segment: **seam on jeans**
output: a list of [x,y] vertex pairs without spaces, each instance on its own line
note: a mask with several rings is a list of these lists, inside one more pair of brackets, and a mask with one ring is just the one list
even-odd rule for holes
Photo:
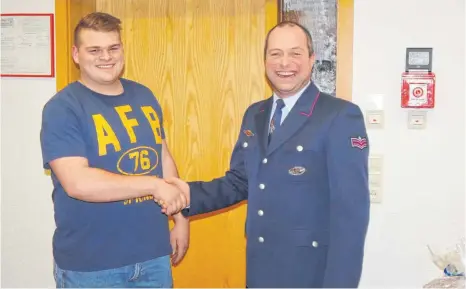
[[57,267],[55,262],[54,261],[53,268],[53,274],[55,282],[56,284],[57,282]]
[[65,270],[60,269],[57,264],[54,264],[54,275],[57,287],[60,288],[65,288],[64,271]]
[[61,280],[62,280],[61,284],[61,288],[65,288],[65,271],[61,270]]
[[138,263],[136,264],[135,265],[135,270],[133,275],[130,279],[129,281],[133,281],[139,278],[140,272],[141,267],[139,263]]

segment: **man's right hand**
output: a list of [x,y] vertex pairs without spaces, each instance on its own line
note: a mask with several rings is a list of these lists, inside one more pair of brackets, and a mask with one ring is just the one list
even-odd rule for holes
[[154,199],[162,208],[162,212],[167,215],[171,215],[175,214],[179,212],[183,209],[186,208],[189,202],[187,197],[185,193],[176,186],[168,183],[161,179],[158,180],[156,192],[154,194]]
[[170,177],[172,178],[168,178],[165,180],[167,184],[171,184],[170,185],[175,187],[182,191],[183,195],[184,194],[187,201],[187,205],[181,209],[183,209],[186,208],[189,204],[190,206],[190,189],[188,184],[184,181],[180,179],[175,177]]

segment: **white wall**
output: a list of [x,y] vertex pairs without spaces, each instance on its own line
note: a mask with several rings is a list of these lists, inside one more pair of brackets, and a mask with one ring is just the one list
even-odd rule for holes
[[[1,230],[2,236],[1,250],[2,264],[2,287],[49,287],[54,286],[52,271],[52,253],[51,238],[54,229],[53,210],[51,199],[51,193],[52,187],[50,179],[43,174],[39,138],[42,105],[55,93],[56,82],[55,78],[47,79],[13,79],[1,78],[1,104],[2,176]],[[2,13],[54,13],[54,0],[2,0],[1,5]]]
[[[354,79],[354,101],[366,108],[371,94],[383,94],[386,124],[384,131],[370,131],[372,152],[385,155],[383,203],[372,205],[372,217],[368,239],[365,267],[361,287],[418,287],[440,274],[430,262],[425,245],[448,246],[464,235],[464,130],[464,77],[464,0],[355,0]],[[1,79],[2,160],[2,287],[53,287],[51,238],[54,230],[50,180],[42,173],[39,135],[42,105],[55,93],[55,79]],[[406,112],[399,108],[400,75],[404,68],[405,48],[411,46],[434,47],[434,70],[437,75],[437,107],[428,114],[428,128],[423,131],[409,131],[406,127]],[[2,13],[23,12],[54,12],[54,0],[2,0]],[[425,19],[420,29],[403,32],[406,27],[415,27],[420,19]],[[456,36],[449,36],[445,31],[452,31]]]
[[[453,244],[464,235],[465,221],[465,187],[464,183],[465,171],[464,163],[465,157],[465,90],[464,86],[465,74],[465,39],[464,0],[355,0],[354,55],[354,73],[353,100],[365,108],[370,108],[370,94],[382,94],[385,114],[385,129],[380,131],[371,130],[372,153],[383,154],[385,163],[383,202],[372,206],[371,219],[362,287],[408,287],[421,286],[440,273],[430,261],[426,245],[431,244],[441,248]],[[433,71],[437,74],[436,108],[427,114],[427,129],[420,131],[407,130],[407,112],[400,108],[400,86],[401,74],[404,70],[406,47],[433,47]]]

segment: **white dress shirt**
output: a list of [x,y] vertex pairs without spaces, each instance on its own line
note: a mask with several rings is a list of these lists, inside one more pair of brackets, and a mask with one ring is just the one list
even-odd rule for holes
[[[295,105],[299,98],[302,94],[307,88],[310,84],[310,81],[305,87],[300,90],[297,94],[284,98],[283,99],[285,105],[282,109],[282,115],[280,125],[282,124],[286,117],[292,109],[294,105]],[[276,108],[276,101],[279,97],[274,92],[273,97],[273,104],[269,120],[270,124],[271,120]],[[269,124],[269,128],[270,130],[270,126]]]

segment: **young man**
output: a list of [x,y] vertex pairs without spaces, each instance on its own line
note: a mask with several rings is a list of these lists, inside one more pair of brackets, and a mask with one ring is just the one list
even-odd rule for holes
[[243,200],[248,199],[247,225],[247,286],[254,288],[356,288],[359,283],[363,263],[364,247],[369,218],[368,159],[369,148],[363,116],[356,104],[321,93],[311,80],[311,73],[314,62],[312,39],[310,33],[297,23],[285,22],[279,24],[269,32],[265,45],[265,68],[274,92],[273,96],[250,106],[245,113],[238,139],[232,155],[230,169],[225,176],[208,182],[192,182],[187,184],[177,179],[169,180],[191,195],[190,209],[182,212],[193,215],[209,212],[230,206]]
[[[120,20],[106,13],[90,13],[78,23],[74,35],[73,58],[80,68],[80,80],[70,84],[51,99],[44,107],[41,134],[41,140],[44,168],[51,169],[52,173],[56,229],[53,239],[53,248],[55,264],[54,273],[57,287],[172,287],[170,254],[174,263],[179,262],[186,252],[189,239],[189,222],[178,212],[185,207],[188,201],[185,195],[175,187],[164,182],[163,177],[177,176],[177,168],[166,144],[161,107],[151,91],[145,86],[120,77],[124,66],[124,53],[120,35]],[[163,213],[154,200],[173,207],[175,226],[170,235],[167,216]]]

